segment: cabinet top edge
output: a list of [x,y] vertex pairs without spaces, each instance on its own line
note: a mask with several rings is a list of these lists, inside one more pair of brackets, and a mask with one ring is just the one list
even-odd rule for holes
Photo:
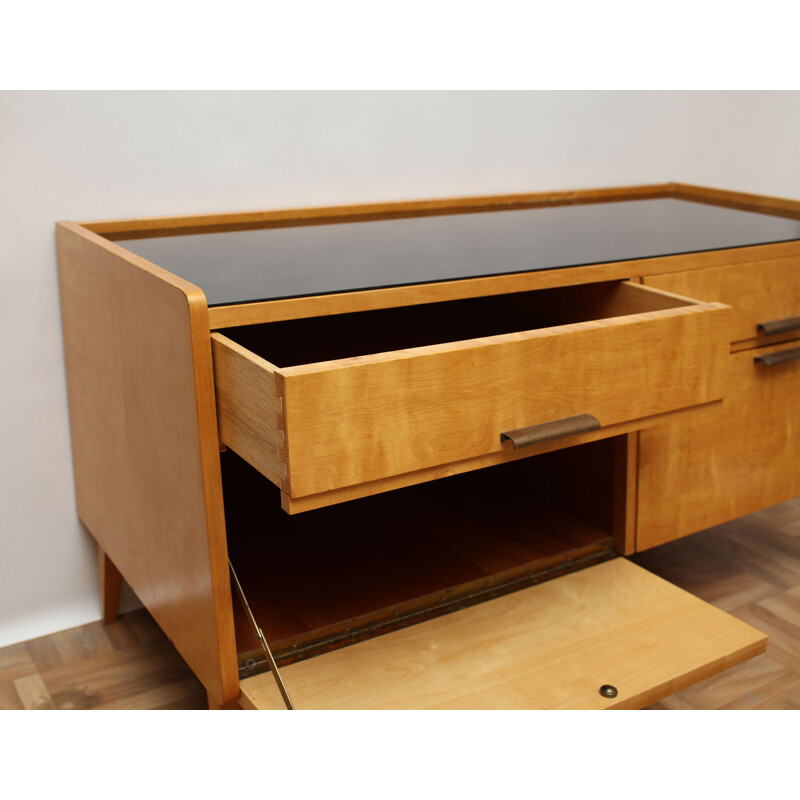
[[88,221],[77,223],[89,230],[111,239],[149,238],[157,236],[187,235],[192,233],[243,230],[298,225],[311,225],[445,214],[456,214],[587,203],[596,203],[672,196],[677,184],[664,183],[621,187],[487,195],[430,198],[337,205],[283,208],[237,212]]
[[661,183],[605,188],[420,199],[328,206],[303,207],[208,214],[84,221],[76,224],[109,239],[129,239],[302,225],[312,225],[409,217],[468,213],[657,198],[674,198],[800,219],[800,201],[776,197],[713,188],[678,182]]

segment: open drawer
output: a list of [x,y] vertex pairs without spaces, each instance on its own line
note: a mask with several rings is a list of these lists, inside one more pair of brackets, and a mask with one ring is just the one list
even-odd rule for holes
[[[296,709],[589,709],[642,707],[758,654],[766,649],[766,635],[620,557],[527,589],[280,669],[289,695]],[[245,708],[280,709],[285,707],[272,675],[265,673],[242,681],[240,703]]]
[[239,327],[211,335],[221,441],[264,474],[290,498],[300,498],[510,450],[527,443],[597,428],[601,429],[720,399],[723,393],[730,307],[717,303],[702,303],[636,284],[615,282]]

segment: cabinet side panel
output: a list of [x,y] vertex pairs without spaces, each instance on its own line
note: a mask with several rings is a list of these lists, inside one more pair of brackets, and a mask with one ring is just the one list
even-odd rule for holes
[[77,508],[80,518],[205,686],[213,702],[224,703],[239,695],[216,429],[210,347],[205,299],[201,291],[136,257],[128,258],[114,245],[70,222],[57,226],[59,272]]

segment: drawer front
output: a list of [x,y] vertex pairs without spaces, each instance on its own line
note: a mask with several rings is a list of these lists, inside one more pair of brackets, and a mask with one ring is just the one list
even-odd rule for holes
[[727,308],[704,310],[693,307],[609,320],[500,337],[493,341],[460,343],[411,351],[405,355],[316,368],[286,370],[285,395],[288,453],[292,496],[302,496],[513,448],[513,443],[501,440],[502,433],[575,416],[591,415],[605,426],[715,400],[724,393],[724,362]]
[[[741,516],[800,495],[800,357],[796,342],[774,346],[742,351],[729,356],[729,387],[721,407],[700,409],[682,419],[640,433],[637,550],[643,550]],[[794,359],[769,366],[755,359],[769,356]]]
[[[717,301],[733,306],[732,342],[754,340],[753,346],[772,341],[767,332],[759,330],[758,326],[787,320],[785,325],[777,326],[782,339],[800,337],[800,259],[794,257],[645,277],[643,284],[710,302]],[[767,325],[768,332],[773,326]]]
[[[641,707],[765,651],[767,636],[630,562],[620,558],[467,609],[285,667],[280,671],[292,702],[297,709],[593,709]],[[284,707],[271,673],[242,681],[241,705],[246,708],[279,709]],[[616,690],[616,696],[606,696],[599,690],[608,684]]]
[[[218,334],[212,335],[222,441],[276,483],[291,497],[302,497],[514,448],[501,434],[576,416],[591,415],[604,427],[717,400],[723,396],[729,308],[718,304],[684,304],[679,307],[466,341],[280,369]],[[641,286],[631,287],[630,294],[653,293]]]

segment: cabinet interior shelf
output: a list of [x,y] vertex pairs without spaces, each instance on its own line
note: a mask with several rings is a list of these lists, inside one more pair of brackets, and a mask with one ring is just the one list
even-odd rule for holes
[[[280,664],[287,664],[476,603],[612,557],[613,512],[610,503],[593,502],[600,497],[612,498],[614,442],[609,439],[472,473],[460,475],[295,516],[284,515],[272,496],[278,490],[234,453],[222,454],[229,552],[251,608]],[[247,674],[260,668],[260,646],[243,610],[237,602],[234,611],[240,667]],[[591,501],[578,487],[568,494],[559,475],[584,473],[591,488]]]

